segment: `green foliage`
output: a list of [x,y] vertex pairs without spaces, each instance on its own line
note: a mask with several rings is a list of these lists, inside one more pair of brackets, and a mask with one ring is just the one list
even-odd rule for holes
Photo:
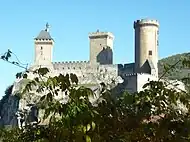
[[12,53],[9,49],[2,57],[1,55],[1,59],[8,61],[11,56],[11,52]]
[[[183,77],[188,75],[189,72],[190,74],[190,69],[188,68],[184,68],[184,64],[187,59],[190,55],[189,53],[184,53],[182,54],[178,54],[159,60],[158,65],[159,76],[163,75],[163,72],[164,74],[165,70],[170,69],[170,71],[165,74],[164,77],[165,78],[172,79],[176,80],[175,79],[181,80]],[[172,64],[173,65],[176,64],[175,66],[171,69],[171,68]]]
[[[38,124],[29,124],[21,129],[3,130],[1,132],[1,139],[5,141],[15,141],[23,142],[27,141],[42,142],[98,142],[144,142],[148,141],[155,142],[166,142],[164,141],[173,142],[190,141],[190,92],[178,92],[174,89],[167,88],[167,85],[159,81],[152,81],[144,85],[144,91],[131,94],[126,92],[117,97],[113,94],[110,93],[111,91],[107,89],[104,83],[101,83],[103,90],[101,91],[101,95],[93,106],[89,98],[95,96],[93,91],[91,89],[78,85],[78,79],[76,75],[72,74],[60,75],[52,77],[47,76],[49,70],[45,68],[40,68],[33,73],[37,75],[37,77],[27,83],[22,93],[22,94],[26,94],[36,87],[36,92],[43,94],[46,93],[40,99],[37,104],[39,109],[44,109],[43,122]],[[54,98],[61,92],[64,93],[68,98],[68,102],[62,102]],[[189,67],[190,63],[187,58],[183,58],[182,63],[182,67]],[[167,71],[174,67],[168,64],[164,69]],[[27,78],[27,75],[21,72],[20,77]],[[184,80],[188,81],[189,77],[187,76]]]

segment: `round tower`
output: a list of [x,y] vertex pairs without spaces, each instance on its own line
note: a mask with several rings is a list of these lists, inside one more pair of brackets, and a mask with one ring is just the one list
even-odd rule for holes
[[[158,40],[159,24],[157,20],[143,19],[142,20],[138,20],[134,22],[135,36],[135,72],[147,73],[148,72],[157,76],[158,76]],[[148,64],[148,65],[146,64],[147,62]],[[154,69],[154,74],[153,72]]]

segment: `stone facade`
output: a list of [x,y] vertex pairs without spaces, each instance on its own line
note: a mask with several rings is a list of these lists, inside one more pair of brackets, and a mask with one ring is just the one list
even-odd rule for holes
[[[135,36],[135,63],[127,63],[123,65],[121,64],[113,64],[113,45],[114,37],[113,33],[109,32],[101,32],[98,30],[95,32],[89,33],[90,47],[90,52],[89,61],[64,62],[52,62],[52,56],[53,44],[54,42],[50,34],[48,25],[46,25],[46,29],[41,31],[39,35],[35,39],[34,46],[35,44],[35,59],[34,63],[32,67],[45,66],[51,68],[51,72],[55,75],[61,73],[75,73],[79,78],[80,84],[96,84],[98,83],[95,77],[103,72],[109,74],[113,78],[117,78],[119,75],[125,83],[125,88],[133,91],[133,92],[141,90],[138,84],[144,84],[149,80],[153,80],[157,79],[158,75],[157,62],[158,64],[158,33],[159,25],[157,20],[143,19],[142,20],[138,20],[134,22]],[[124,81],[125,80],[132,80],[130,81]]]
[[112,33],[110,32],[99,32],[99,30],[97,30],[97,32],[89,34],[90,44],[90,62],[92,65],[97,63],[104,64],[112,64],[113,62],[113,43],[114,37]]

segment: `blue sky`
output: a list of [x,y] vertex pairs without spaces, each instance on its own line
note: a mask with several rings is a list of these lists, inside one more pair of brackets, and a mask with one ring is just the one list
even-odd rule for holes
[[[34,43],[33,39],[39,34],[40,30],[44,29],[47,21],[51,27],[50,32],[55,41],[54,54],[53,61],[82,60],[89,60],[89,44],[88,33],[96,31],[98,29],[101,31],[110,31],[115,35],[114,48],[114,63],[126,63],[134,61],[134,35],[133,24],[134,20],[145,18],[150,18],[159,20],[160,24],[160,32],[159,57],[162,58],[173,54],[187,52],[190,48],[190,35],[189,37],[190,29],[189,23],[190,21],[190,0],[111,0],[5,0],[0,2],[0,14],[1,18],[0,27],[0,38],[1,43],[0,52],[1,54],[7,51],[7,49],[11,49],[19,58],[24,63],[33,63],[34,55]],[[15,78],[15,74],[18,72],[23,71],[22,69],[7,63],[1,60],[0,63],[1,67],[0,74],[1,81],[0,82],[0,96],[4,96],[4,91],[8,85],[12,84]]]

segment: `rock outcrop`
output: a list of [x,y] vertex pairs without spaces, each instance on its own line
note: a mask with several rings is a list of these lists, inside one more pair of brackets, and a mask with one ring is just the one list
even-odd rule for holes
[[[28,78],[26,79],[17,79],[14,84],[9,89],[9,91],[1,101],[1,117],[0,122],[1,126],[22,126],[26,124],[24,123],[36,122],[42,119],[42,113],[36,107],[37,102],[40,100],[41,96],[42,96],[48,93],[40,94],[35,90],[21,95],[20,93],[24,88],[27,83],[35,77],[33,73],[28,73]],[[115,76],[115,74],[108,74],[105,72],[101,72],[98,74],[87,74],[82,78],[83,77],[78,78],[79,80],[79,86],[81,85],[92,89],[95,94],[95,97],[89,98],[92,103],[94,104],[99,97],[101,89],[101,87],[100,83],[103,82],[107,85],[108,85],[108,88],[112,88],[116,86],[117,84],[122,82],[122,80],[119,76]],[[63,103],[66,103],[68,99],[64,94],[64,92],[60,92],[56,99]],[[48,76],[54,76],[58,74],[51,73],[51,70],[48,74]]]

